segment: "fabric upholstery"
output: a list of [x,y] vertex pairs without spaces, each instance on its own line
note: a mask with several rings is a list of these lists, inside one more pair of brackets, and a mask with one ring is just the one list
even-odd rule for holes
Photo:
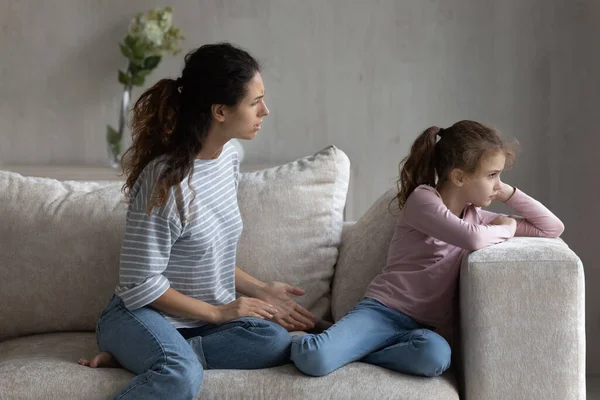
[[303,158],[278,167],[243,174],[239,187],[239,201],[244,227],[238,249],[238,266],[259,279],[266,281],[281,281],[305,289],[305,295],[297,298],[298,302],[321,318],[330,319],[330,288],[340,244],[343,224],[343,213],[349,183],[350,161],[342,151],[332,146],[312,156]]
[[500,399],[537,399],[574,400],[585,399],[585,324],[583,267],[578,257],[560,239],[526,238],[514,238],[504,243],[477,251],[465,258],[461,269],[460,286],[460,305],[464,378],[467,383],[465,395],[469,399],[495,398]]
[[392,201],[396,194],[396,189],[390,189],[377,200],[355,224],[347,224],[343,232],[342,243],[333,281],[332,294],[332,313],[335,321],[340,319],[364,296],[367,286],[371,281],[386,265],[387,255],[389,244],[392,238],[399,210],[396,202]]
[[[205,372],[202,391],[196,399],[241,400],[287,399],[294,400],[319,399],[352,399],[361,400],[371,398],[377,399],[420,400],[457,400],[456,380],[450,372],[433,379],[408,376],[363,363],[353,363],[323,378],[314,378],[303,375],[292,365],[260,370],[210,370]],[[93,333],[58,333],[37,335],[4,341],[0,345],[0,400],[46,399],[50,400],[79,399],[95,400],[105,399],[125,385],[134,376],[125,370],[118,368],[91,369],[77,364],[77,360],[82,356],[91,356],[97,350]]]

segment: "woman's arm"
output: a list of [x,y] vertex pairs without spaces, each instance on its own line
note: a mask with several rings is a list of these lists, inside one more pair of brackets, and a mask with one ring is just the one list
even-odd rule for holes
[[259,293],[260,289],[264,288],[267,284],[253,277],[236,266],[235,275],[235,281],[236,291],[246,296],[258,298]]
[[178,221],[143,211],[131,210],[128,214],[125,236],[121,250],[119,283],[116,294],[122,298],[127,308],[133,310],[149,305],[167,314],[219,324],[240,317],[272,318],[275,311],[273,306],[256,298],[240,298],[226,305],[215,306],[185,295],[170,287],[170,281],[162,274],[167,267],[172,246],[181,233],[181,226]]
[[240,317],[254,317],[264,319],[268,319],[272,318],[276,311],[274,307],[261,300],[254,298],[239,298],[232,302],[225,305],[215,306],[188,296],[183,294],[170,287],[166,292],[153,302],[152,301],[151,306],[167,314],[204,321],[215,324],[221,324]]
[[214,323],[218,320],[217,316],[218,312],[217,307],[202,301],[193,298],[183,294],[172,288],[169,288],[164,294],[150,304],[150,305],[158,310],[171,315]]

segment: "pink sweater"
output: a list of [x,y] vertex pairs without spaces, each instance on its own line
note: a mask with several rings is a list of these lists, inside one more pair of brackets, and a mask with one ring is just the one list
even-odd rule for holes
[[488,225],[492,220],[501,214],[489,212],[469,204],[465,207],[462,219],[453,214],[444,204],[437,190],[427,185],[420,185],[409,197],[400,215],[389,247],[386,267],[368,286],[365,297],[376,299],[390,308],[400,311],[421,323],[446,330],[452,323],[458,275],[463,255],[469,252],[502,242],[514,236],[558,237],[565,230],[562,222],[544,206],[518,189],[506,203],[519,214],[516,232],[506,225]]

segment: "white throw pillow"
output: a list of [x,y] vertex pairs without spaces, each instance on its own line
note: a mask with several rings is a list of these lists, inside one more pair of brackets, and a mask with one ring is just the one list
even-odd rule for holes
[[271,169],[242,174],[238,190],[238,200],[244,226],[238,249],[237,266],[263,281],[277,280],[305,289],[305,295],[297,298],[298,302],[320,318],[330,320],[331,297],[330,292],[331,284],[340,244],[343,224],[343,213],[349,184],[350,162],[346,154],[332,145],[315,154]]
[[355,224],[345,229],[341,249],[341,253],[336,266],[336,271],[332,287],[332,311],[333,317],[336,322],[352,309],[355,304],[363,298],[367,287],[373,278],[379,274],[386,265],[388,249],[395,227],[399,213],[398,203],[394,199],[397,194],[396,189],[390,189],[383,194]]

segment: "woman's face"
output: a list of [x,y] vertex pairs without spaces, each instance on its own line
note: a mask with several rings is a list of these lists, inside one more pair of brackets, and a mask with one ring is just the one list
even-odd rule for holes
[[225,118],[223,122],[223,128],[229,138],[233,138],[247,140],[253,139],[261,128],[262,118],[268,115],[269,111],[264,101],[264,96],[265,92],[263,82],[261,75],[257,72],[248,84],[246,95],[236,106],[230,107],[226,107],[225,114]]

